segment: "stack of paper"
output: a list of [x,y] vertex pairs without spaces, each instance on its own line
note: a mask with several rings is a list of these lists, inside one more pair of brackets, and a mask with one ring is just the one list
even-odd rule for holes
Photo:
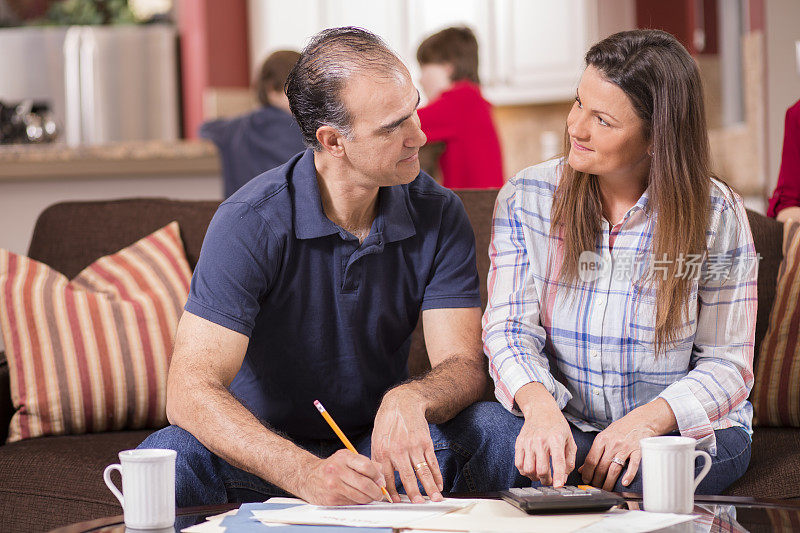
[[253,512],[258,511],[279,510],[304,504],[301,500],[282,498],[274,498],[264,503],[245,503],[238,509],[209,518],[205,523],[194,525],[180,531],[189,533],[325,533],[392,533],[392,528],[362,528],[354,529],[349,527],[335,526],[312,526],[277,524],[264,524],[255,519]]
[[374,502],[368,505],[337,506],[333,507],[305,504],[277,510],[258,510],[253,512],[254,517],[263,523],[297,524],[310,525],[332,525],[356,527],[407,528],[420,521],[440,517],[454,511],[473,505],[474,500],[447,499],[443,502],[433,502],[429,500],[422,504]]
[[294,498],[274,498],[264,503],[243,504],[239,509],[210,518],[207,522],[181,530],[188,533],[389,533],[400,529],[423,533],[442,532],[523,533],[576,532],[589,533],[646,532],[693,520],[693,515],[674,515],[621,510],[617,509],[604,513],[530,515],[501,500],[449,499],[439,502],[389,504],[378,502],[369,505],[329,507],[310,505]]

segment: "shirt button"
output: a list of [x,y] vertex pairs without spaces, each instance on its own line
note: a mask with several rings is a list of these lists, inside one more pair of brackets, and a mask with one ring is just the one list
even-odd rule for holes
[[599,389],[596,389],[594,392],[595,396],[600,396],[601,392]]
[[590,354],[592,358],[598,358],[600,354],[596,351],[591,351]]

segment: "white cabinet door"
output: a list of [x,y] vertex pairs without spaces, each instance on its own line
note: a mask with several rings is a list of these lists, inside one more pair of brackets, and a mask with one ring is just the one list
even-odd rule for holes
[[322,6],[323,0],[292,0],[288,2],[284,0],[249,0],[248,7],[250,51],[251,73],[255,71],[268,54],[280,49],[288,49],[301,50],[311,36],[323,27],[322,14]]
[[279,49],[290,49],[301,50],[313,35],[324,28],[344,26],[355,26],[364,28],[380,36],[401,55],[408,49],[407,18],[407,0],[248,0],[251,62],[254,71],[268,54]]
[[[480,47],[480,74],[485,96],[495,104],[519,104],[570,100],[583,67],[583,55],[598,36],[598,0],[249,0],[251,62],[254,70],[267,54],[279,48],[301,49],[313,34],[326,27],[350,25],[363,27],[378,34],[397,52],[408,67],[415,82],[420,74],[415,55],[417,48],[425,37],[448,26],[467,25],[475,31]],[[632,0],[605,1],[609,12],[617,12],[624,7],[631,8]]]
[[326,0],[323,4],[323,22],[325,27],[354,26],[361,27],[378,35],[383,39],[398,53],[402,55],[408,46],[406,31],[407,6],[405,1],[391,0]]
[[487,90],[488,95],[497,102],[510,103],[569,99],[574,92],[583,66],[583,56],[596,35],[596,2],[591,0],[497,0],[496,9],[498,38],[495,43],[499,59],[497,75]]
[[416,60],[416,52],[419,45],[426,37],[447,27],[464,25],[470,27],[476,35],[479,45],[479,74],[483,84],[491,83],[496,75],[496,60],[493,43],[496,39],[494,28],[494,20],[495,0],[407,0],[409,8],[408,25],[409,45],[403,56],[416,80],[419,70]]

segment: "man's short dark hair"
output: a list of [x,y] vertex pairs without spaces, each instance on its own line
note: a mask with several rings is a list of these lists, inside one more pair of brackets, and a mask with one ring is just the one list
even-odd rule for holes
[[329,28],[316,34],[302,51],[299,59],[290,73],[285,88],[292,113],[300,127],[306,145],[316,150],[323,149],[316,137],[316,130],[323,125],[334,127],[346,136],[351,134],[351,115],[340,97],[345,83],[354,72],[369,72],[377,76],[394,76],[405,71],[402,62],[381,38],[363,29],[354,27]]
[[450,81],[468,80],[478,84],[480,83],[478,72],[478,42],[472,30],[467,27],[450,27],[428,37],[419,46],[417,52],[417,59],[420,65],[433,64],[449,64],[453,66],[453,73]]
[[278,50],[269,55],[262,64],[257,78],[254,85],[255,92],[260,103],[264,106],[270,105],[267,95],[269,91],[282,92],[284,88],[288,75],[300,57],[299,52],[292,50]]

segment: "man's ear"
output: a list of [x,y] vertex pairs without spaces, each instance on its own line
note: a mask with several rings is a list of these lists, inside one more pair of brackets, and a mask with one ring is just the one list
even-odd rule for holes
[[344,157],[345,153],[343,143],[342,145],[343,134],[333,127],[327,125],[323,125],[318,128],[316,132],[316,138],[325,151],[326,151],[333,156],[339,158]]

